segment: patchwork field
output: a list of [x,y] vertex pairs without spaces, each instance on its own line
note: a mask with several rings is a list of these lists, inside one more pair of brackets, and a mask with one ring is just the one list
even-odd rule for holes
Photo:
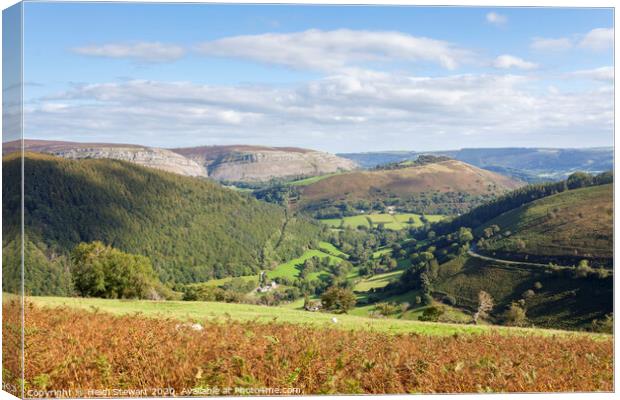
[[[319,220],[333,228],[337,228],[344,226],[355,228],[362,226],[369,228],[371,223],[376,226],[383,223],[386,229],[399,230],[414,227],[424,226],[419,214],[408,213],[396,214],[390,214],[384,213],[382,214],[368,214],[330,219]],[[446,216],[438,215],[427,215],[425,216],[431,223],[442,220]]]

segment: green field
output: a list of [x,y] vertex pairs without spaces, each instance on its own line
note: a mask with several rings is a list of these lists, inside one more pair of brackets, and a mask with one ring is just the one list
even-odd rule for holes
[[[315,257],[323,258],[328,257],[332,263],[337,263],[342,261],[341,257],[337,257],[319,250],[311,249],[306,251],[303,255],[288,262],[281,264],[273,270],[268,272],[267,275],[271,280],[279,277],[291,279],[298,278],[300,271],[300,267],[307,259],[317,256]],[[312,280],[317,278],[325,272],[318,271],[308,275],[308,278]]]
[[[40,297],[29,297],[26,299],[41,307],[69,307],[90,310],[94,312],[107,312],[115,314],[139,314],[145,316],[163,318],[172,318],[181,320],[226,322],[227,320],[252,321],[259,323],[273,321],[307,325],[317,327],[334,327],[347,330],[370,330],[389,333],[414,333],[432,335],[445,335],[482,333],[494,330],[502,334],[522,334],[545,335],[559,334],[570,335],[585,335],[581,333],[539,329],[496,327],[422,322],[418,321],[393,319],[377,319],[348,315],[339,315],[317,312],[308,312],[285,307],[274,307],[243,304],[207,302],[161,301],[135,300],[118,300],[86,298]],[[595,337],[610,337],[607,335],[591,335]],[[337,324],[332,321],[333,317],[337,318]]]
[[304,186],[309,185],[313,183],[315,183],[329,177],[340,174],[337,172],[335,173],[334,173],[322,175],[310,177],[290,182],[289,184],[293,186]]
[[387,273],[375,275],[371,277],[362,280],[358,282],[354,288],[355,291],[362,292],[366,292],[372,289],[380,288],[384,287],[389,283],[396,280],[404,271],[402,270],[395,270]]
[[319,242],[319,249],[328,254],[339,257],[343,259],[347,259],[348,255],[338,249],[333,245],[331,243],[325,242]]
[[[352,216],[340,218],[325,219],[319,220],[322,222],[333,228],[338,228],[343,224],[348,227],[355,228],[362,226],[369,228],[370,227],[369,218],[375,226],[383,222],[385,228],[393,230],[399,230],[414,227],[419,227],[423,225],[419,214],[408,213],[398,214],[390,214],[384,213],[382,214],[369,214]],[[441,215],[426,215],[426,218],[431,222],[436,222],[446,217]],[[414,223],[408,223],[411,218]]]

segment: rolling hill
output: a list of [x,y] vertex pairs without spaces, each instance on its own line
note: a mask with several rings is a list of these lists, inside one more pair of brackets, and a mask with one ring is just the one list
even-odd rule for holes
[[[26,152],[24,166],[25,183],[24,194],[25,227],[28,239],[51,254],[66,253],[79,243],[100,240],[124,251],[149,256],[163,281],[188,282],[204,281],[216,277],[249,274],[301,255],[310,242],[315,241],[323,227],[317,223],[298,217],[290,217],[284,208],[264,203],[204,179],[187,177],[143,167],[127,162],[107,159],[69,160],[53,156]],[[19,192],[4,198],[3,216],[4,246],[9,242],[19,224]],[[10,182],[19,181],[21,166],[17,155],[10,155],[3,158],[3,192],[8,193]]]
[[504,213],[492,219],[475,230],[477,234],[482,236],[483,230],[492,225],[498,225],[503,233],[486,239],[483,248],[486,253],[500,253],[510,258],[543,260],[550,259],[562,259],[574,263],[584,258],[601,261],[610,265],[613,257],[613,184],[606,184],[566,191],[531,202]]
[[521,186],[522,182],[455,160],[438,159],[437,161],[395,169],[364,171],[356,171],[334,175],[307,185],[298,187],[301,193],[301,208],[312,209],[329,204],[344,202],[351,204],[362,201],[381,201],[402,208],[410,201],[411,212],[454,214],[466,210],[479,201],[492,198],[497,195]]
[[[288,147],[273,147],[242,145],[226,146],[207,146],[172,149],[167,149],[128,144],[92,143],[85,143],[39,140],[24,140],[24,151],[50,154],[69,159],[112,159],[131,162],[139,165],[188,176],[208,177],[221,181],[231,181],[260,182],[275,179],[289,179],[314,176],[355,169],[358,165],[350,160],[338,157],[332,154],[313,150]],[[20,150],[21,141],[3,143],[3,155]]]
[[372,168],[384,164],[414,159],[422,154],[444,155],[476,166],[531,182],[535,182],[553,179],[563,179],[573,172],[582,171],[597,173],[612,169],[613,165],[613,148],[604,147],[602,148],[568,149],[554,148],[477,148],[428,152],[401,151],[355,153],[345,153],[337,155],[354,161],[364,168]]

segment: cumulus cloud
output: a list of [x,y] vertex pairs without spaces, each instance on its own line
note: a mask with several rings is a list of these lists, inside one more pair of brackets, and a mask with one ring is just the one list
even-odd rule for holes
[[605,82],[613,82],[614,78],[614,68],[611,66],[602,67],[593,69],[576,71],[569,74],[568,76]]
[[614,34],[614,28],[596,28],[587,33],[580,41],[578,44],[579,47],[595,51],[603,51],[608,49],[613,46]]
[[168,62],[176,60],[180,58],[185,54],[185,50],[180,46],[155,42],[135,42],[131,43],[114,43],[98,45],[89,45],[71,49],[75,53],[83,55],[110,58],[121,59],[125,58],[140,62]]
[[454,69],[471,56],[470,52],[447,42],[424,37],[417,37],[398,32],[386,32],[340,29],[331,31],[314,30],[292,33],[273,33],[228,37],[202,43],[195,48],[200,54],[211,56],[239,58],[263,63],[281,65],[292,68],[325,71],[333,71],[361,64],[397,60],[413,62],[430,62],[438,64],[447,69]]
[[515,56],[504,54],[506,55],[501,55],[496,58],[493,63],[493,67],[500,69],[507,69],[516,68],[525,70],[529,70],[537,68],[539,66],[535,63],[526,61],[521,58]]
[[499,26],[503,25],[507,23],[508,19],[505,15],[499,14],[495,12],[490,12],[486,14],[486,21],[497,26]]
[[74,132],[73,140],[136,142],[171,147],[185,145],[246,143],[270,145],[291,145],[335,151],[353,151],[387,149],[426,149],[430,148],[548,144],[583,145],[583,132],[588,132],[590,140],[599,139],[595,144],[610,140],[613,126],[613,87],[609,85],[595,89],[572,92],[557,90],[545,92],[530,90],[531,78],[517,75],[455,75],[443,77],[417,77],[360,72],[356,74],[335,74],[293,87],[200,85],[186,82],[135,81],[82,85],[54,96],[39,99],[26,105],[26,127],[31,137],[63,138],[61,133]]
[[568,38],[547,38],[537,37],[532,39],[530,46],[533,49],[539,51],[563,51],[571,49],[573,45],[572,41]]

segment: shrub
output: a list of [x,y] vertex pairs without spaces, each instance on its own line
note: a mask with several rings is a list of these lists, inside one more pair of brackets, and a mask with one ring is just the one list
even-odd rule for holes
[[321,297],[322,308],[326,310],[332,310],[345,313],[350,309],[354,307],[356,303],[356,297],[350,289],[346,289],[334,286],[329,288]]
[[433,303],[433,298],[430,294],[426,293],[422,296],[422,303],[426,305],[429,305]]
[[539,290],[543,288],[543,286],[541,282],[538,281],[534,283],[534,288],[537,290]]
[[504,320],[507,325],[516,326],[523,326],[526,324],[527,320],[525,309],[517,303],[513,302],[505,313],[504,316]]
[[157,289],[162,286],[156,277],[149,259],[143,256],[126,253],[105,245],[101,242],[97,241],[90,243],[80,243],[71,254],[72,270],[76,289],[80,296],[110,298],[158,298]]
[[445,308],[441,306],[432,306],[427,308],[426,308],[423,313],[418,319],[421,321],[426,321],[437,322],[441,316],[445,313]]
[[393,303],[380,303],[375,305],[375,310],[382,315],[387,316],[395,314],[399,311],[399,308],[397,304]]
[[586,260],[581,260],[576,268],[575,267],[574,273],[574,277],[577,278],[586,278],[593,272],[594,272],[592,268],[589,265],[588,261]]

